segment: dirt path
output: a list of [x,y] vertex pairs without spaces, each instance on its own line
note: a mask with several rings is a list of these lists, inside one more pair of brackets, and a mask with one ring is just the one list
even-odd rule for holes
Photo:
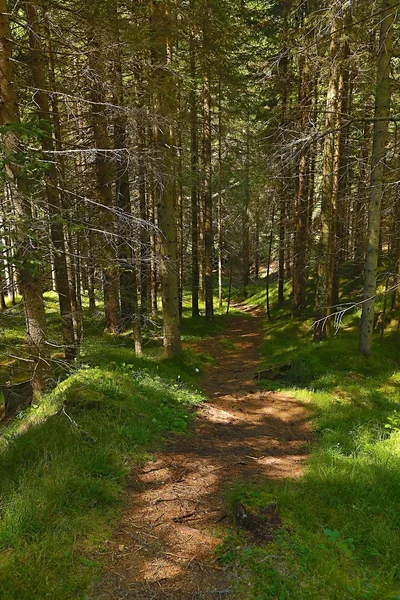
[[257,315],[248,318],[238,316],[230,321],[229,330],[200,344],[198,349],[212,355],[217,363],[209,369],[202,387],[211,401],[201,406],[193,437],[176,437],[141,470],[133,473],[123,518],[110,545],[107,565],[94,597],[98,600],[149,599],[197,600],[235,597],[227,575],[216,563],[214,549],[224,528],[232,525],[226,516],[221,492],[227,484],[236,480],[256,481],[267,478],[299,477],[310,437],[305,411],[295,400],[282,394],[257,389],[252,377],[258,366],[259,348],[262,341],[261,317]]

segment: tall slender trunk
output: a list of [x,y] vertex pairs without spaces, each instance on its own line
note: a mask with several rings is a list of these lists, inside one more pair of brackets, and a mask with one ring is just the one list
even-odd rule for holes
[[278,305],[283,306],[285,300],[284,293],[285,271],[285,239],[286,217],[286,198],[282,195],[279,200],[279,242],[278,265]]
[[88,282],[88,289],[89,309],[93,312],[96,308],[95,283],[95,265],[93,257],[93,234],[91,230],[89,230],[87,236],[87,260]]
[[205,287],[205,313],[207,321],[212,321],[214,316],[213,299],[213,227],[212,198],[211,179],[212,175],[211,152],[211,100],[210,79],[207,73],[204,77],[203,92],[203,174],[204,178],[203,183],[204,205],[204,265]]
[[221,80],[220,76],[218,84],[218,188],[217,211],[217,224],[218,246],[218,289],[219,307],[221,310],[223,303],[222,293],[223,281],[223,231],[222,220],[223,216],[222,203],[222,134],[223,136],[222,127],[222,103]]
[[260,205],[259,198],[257,198],[255,206],[255,212],[254,243],[254,276],[257,281],[260,276],[260,216]]
[[270,296],[270,274],[272,258],[273,238],[274,231],[275,211],[275,204],[273,204],[272,208],[271,221],[271,225],[269,238],[268,251],[268,257],[266,279],[266,308],[268,320],[271,321]]
[[103,59],[95,32],[91,31],[89,37],[89,51],[88,56],[91,81],[92,121],[94,139],[96,150],[96,159],[95,163],[97,186],[97,195],[100,206],[98,227],[103,229],[103,237],[98,239],[103,280],[103,285],[105,320],[105,329],[115,335],[120,331],[119,273],[116,242],[116,226],[114,213],[113,188],[114,175],[110,155],[107,151],[111,149],[107,128],[107,118],[105,110],[105,95],[102,78],[103,64]]
[[201,169],[199,187],[198,210],[198,225],[199,247],[198,259],[199,277],[199,299],[200,303],[204,303],[205,299],[205,224],[204,191],[204,180],[203,165],[201,165]]
[[[309,180],[308,189],[307,225],[308,231],[312,233],[313,227],[313,214],[315,203],[315,193],[316,167],[318,152],[317,144],[315,143],[310,150]],[[309,277],[311,262],[311,258],[313,250],[313,235],[307,236],[306,261],[306,274],[307,282]],[[317,113],[318,108],[315,108],[315,113]],[[317,96],[314,101],[317,102]]]
[[[5,232],[5,225],[2,217],[0,224],[0,243],[2,244],[4,253],[0,258],[0,310],[5,310],[7,307],[6,302],[6,298],[10,284],[7,269],[7,252],[4,252],[4,250],[6,247],[4,232]],[[4,216],[5,213],[4,208],[5,207],[1,206],[1,211]]]
[[[189,53],[190,67],[191,85],[189,101],[190,103],[190,134],[191,156],[191,234],[192,256],[192,277],[191,281],[192,295],[192,316],[195,317],[199,316],[199,229],[198,220],[199,216],[198,197],[198,140],[197,97],[196,74],[196,61],[194,43],[194,32],[191,31],[190,38]],[[191,5],[193,9],[193,0]]]
[[[146,224],[148,221],[148,209],[147,202],[148,198],[147,187],[146,160],[146,132],[143,120],[143,107],[140,102],[139,107],[139,113],[137,121],[138,135],[138,187],[140,216],[142,223],[140,230],[140,307],[142,318],[142,322],[150,312],[150,254],[150,240],[149,229]],[[141,91],[140,88],[141,83],[139,80],[138,92],[140,96]]]
[[72,250],[71,246],[72,242],[72,229],[70,216],[73,212],[73,207],[71,207],[66,196],[65,190],[66,170],[64,157],[62,153],[63,148],[61,128],[61,122],[59,110],[59,104],[57,92],[56,73],[52,40],[50,27],[47,13],[48,7],[48,0],[41,0],[41,4],[43,8],[44,12],[43,26],[47,56],[51,111],[55,141],[55,147],[59,154],[56,158],[59,181],[61,188],[59,191],[62,211],[67,221],[64,227],[66,235],[64,236],[65,254],[71,303],[73,325],[77,352],[79,352],[79,346],[83,333],[82,313],[79,305],[78,296],[79,292],[76,288],[73,270]]
[[177,171],[177,184],[178,188],[177,201],[177,241],[179,285],[179,313],[181,318],[183,311],[184,274],[184,221],[183,217],[184,213],[184,202],[183,179],[183,151],[182,130],[181,125],[179,125],[178,138],[178,153],[177,160],[178,164]]
[[341,32],[338,53],[335,58],[337,65],[337,98],[335,128],[332,193],[332,217],[334,221],[330,236],[329,249],[329,269],[328,292],[329,301],[331,306],[337,305],[339,301],[339,270],[345,255],[345,238],[344,234],[346,214],[346,178],[348,166],[347,141],[349,130],[348,125],[343,128],[343,121],[348,112],[349,86],[349,68],[348,61],[350,49],[347,33],[351,25],[352,18],[350,5],[346,3],[342,8],[338,28]]
[[368,99],[365,109],[366,119],[363,125],[363,132],[362,145],[360,154],[358,180],[357,194],[353,201],[353,211],[354,215],[353,219],[354,239],[353,243],[354,261],[354,274],[357,276],[361,274],[365,255],[366,239],[366,207],[368,199],[368,177],[370,161],[372,126],[369,120],[372,110],[370,99]]
[[171,25],[168,7],[153,0],[151,18],[152,52],[154,75],[157,82],[156,109],[159,119],[163,121],[162,126],[155,128],[155,142],[163,161],[163,176],[157,191],[158,199],[158,224],[161,236],[160,272],[161,280],[163,313],[164,347],[165,352],[168,357],[177,356],[181,351],[179,305],[179,289],[177,255],[176,196],[173,178],[176,154],[172,144],[175,90],[170,54],[171,40],[169,36]]
[[[136,283],[136,272],[132,261],[131,208],[129,172],[129,159],[127,147],[126,119],[123,113],[124,96],[119,36],[118,28],[116,29],[115,36],[116,49],[114,59],[114,102],[116,106],[114,110],[113,120],[114,132],[114,146],[117,150],[115,172],[116,190],[116,205],[118,209],[118,252],[119,266],[121,323],[124,328],[130,326],[135,315],[135,306],[134,299],[137,294]],[[115,20],[117,24],[118,15],[116,6]]]
[[41,35],[36,6],[31,2],[25,2],[25,9],[29,31],[30,61],[33,83],[35,88],[34,99],[43,132],[41,139],[41,144],[43,152],[43,159],[48,161],[46,172],[46,192],[50,223],[50,231],[53,248],[53,255],[56,289],[58,293],[65,355],[66,360],[73,360],[76,356],[76,342],[72,314],[72,308],[66,260],[66,254],[62,216],[62,210],[59,192],[59,183],[54,154],[54,148],[50,109],[47,91],[46,64],[41,44]]
[[374,311],[378,258],[382,195],[384,190],[384,163],[386,155],[386,145],[390,105],[390,66],[393,49],[393,27],[395,15],[395,0],[383,0],[380,14],[380,28],[375,99],[375,114],[371,166],[370,192],[368,216],[368,239],[364,270],[364,299],[360,326],[359,345],[359,352],[367,357],[370,355],[372,346]]
[[[19,285],[24,303],[26,325],[32,369],[31,380],[34,398],[37,400],[48,384],[52,372],[49,349],[47,343],[47,328],[45,310],[42,293],[42,281],[40,269],[41,261],[41,253],[37,243],[37,222],[33,219],[32,208],[29,196],[29,183],[24,172],[20,169],[18,156],[21,151],[21,144],[14,129],[10,127],[9,132],[1,137],[6,157],[5,172],[13,193],[12,198],[16,216],[15,235],[15,258],[19,273]],[[14,86],[15,78],[11,47],[11,34],[8,18],[9,13],[6,0],[0,0],[0,126],[8,125],[19,126],[20,121],[16,90]]]
[[138,310],[137,301],[137,281],[136,268],[133,262],[133,257],[132,244],[133,240],[131,232],[132,227],[131,218],[131,206],[129,182],[128,161],[126,145],[126,134],[124,120],[119,114],[114,115],[114,143],[116,148],[125,148],[121,153],[120,149],[116,165],[116,205],[119,210],[118,219],[118,232],[119,236],[118,243],[119,277],[120,289],[121,323],[123,328],[128,328],[132,325],[132,320],[137,317]]
[[242,271],[242,283],[245,291],[249,283],[250,261],[250,216],[249,212],[250,204],[250,135],[248,117],[247,119],[245,138],[245,145],[246,149],[245,152],[244,179],[243,207],[242,214],[242,254],[243,258]]
[[[309,158],[310,148],[308,143],[303,143],[301,150],[299,159],[296,203],[295,232],[293,266],[293,309],[298,310],[304,308],[305,302],[307,279],[306,261],[307,255],[308,219],[307,221],[308,208]],[[306,54],[301,60],[301,77],[300,100],[302,131],[302,135],[305,136],[310,132],[310,118],[312,107],[312,76],[309,56]]]
[[[278,305],[283,307],[284,301],[285,264],[285,233],[287,218],[287,201],[286,197],[287,187],[286,179],[287,171],[285,164],[286,157],[282,156],[279,161],[279,169],[277,185],[278,189],[277,197],[279,206],[279,216],[278,233],[279,237],[278,260]],[[280,126],[284,136],[287,113],[288,91],[288,76],[287,72],[288,62],[286,51],[281,61],[282,83],[281,111],[280,120]],[[285,12],[284,19],[285,26],[287,24],[287,18]]]
[[137,282],[136,267],[133,260],[132,241],[133,242],[131,216],[132,218],[130,191],[129,168],[129,159],[127,145],[126,119],[123,112],[124,104],[124,94],[119,25],[118,3],[114,4],[115,31],[115,40],[116,46],[114,61],[114,98],[116,106],[114,116],[114,145],[118,152],[118,158],[116,162],[116,205],[120,212],[118,226],[119,239],[118,244],[120,300],[122,326],[127,327],[132,325],[135,354],[140,356],[142,352],[141,337],[141,316],[138,305]]
[[150,233],[150,284],[151,306],[151,310],[152,318],[157,318],[158,312],[157,273],[157,234],[156,230],[157,220],[154,185],[153,179],[151,174],[149,174],[148,189],[148,196],[149,222],[151,226]]
[[341,13],[337,13],[331,27],[330,61],[330,76],[327,90],[326,103],[325,134],[323,152],[322,190],[320,218],[320,237],[318,242],[317,261],[317,274],[315,304],[316,308],[316,324],[314,328],[314,341],[322,341],[330,332],[330,319],[325,318],[330,312],[332,297],[332,272],[334,265],[336,234],[336,211],[334,181],[334,174],[337,167],[335,160],[335,144],[337,140],[336,130],[338,114],[338,102],[339,72],[338,67],[339,45],[338,29],[340,32],[343,20]]

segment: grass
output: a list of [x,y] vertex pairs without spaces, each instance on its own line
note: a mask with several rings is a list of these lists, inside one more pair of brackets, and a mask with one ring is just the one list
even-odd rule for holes
[[[115,338],[102,333],[101,314],[91,315],[85,310],[85,336],[82,348],[82,366],[62,381],[42,400],[41,404],[22,413],[13,423],[3,427],[0,443],[0,599],[11,600],[74,600],[86,598],[87,588],[99,572],[99,565],[93,557],[99,552],[107,551],[107,543],[122,506],[124,490],[132,461],[138,465],[151,458],[151,454],[170,434],[185,435],[193,415],[193,408],[203,398],[196,388],[196,384],[210,357],[186,349],[178,359],[164,359],[158,330],[145,341],[144,357],[139,359],[133,355],[132,340],[128,334]],[[190,319],[186,307],[183,323],[183,340],[197,341],[222,327],[222,317],[217,316],[215,328],[203,319]],[[56,339],[58,323],[54,294],[46,294],[50,333]],[[12,338],[17,345],[22,342],[23,324],[17,316],[5,333],[8,349]],[[8,364],[3,366],[9,377]]]
[[43,403],[55,406],[64,404],[65,412],[39,419],[22,434],[7,433],[8,442],[0,455],[1,480],[0,485],[1,509],[0,536],[0,597],[15,600],[53,598],[60,600],[85,597],[85,591],[99,567],[90,557],[93,550],[104,547],[120,507],[130,462],[142,463],[150,457],[149,452],[157,447],[160,439],[173,432],[184,434],[192,414],[191,407],[201,400],[201,395],[177,379],[168,379],[130,365],[119,367],[113,365],[107,369],[103,367],[82,368],[57,387]]
[[[266,322],[260,369],[291,361],[293,366],[276,381],[262,381],[259,385],[293,395],[310,408],[311,424],[318,437],[302,479],[261,483],[239,482],[226,492],[228,509],[232,512],[238,499],[259,509],[277,500],[283,525],[274,542],[265,546],[252,543],[234,527],[216,553],[224,566],[235,565],[238,586],[237,597],[252,600],[379,600],[400,598],[400,347],[395,329],[388,328],[382,340],[375,339],[373,356],[368,361],[357,354],[358,313],[352,314],[336,337],[314,346],[311,341],[312,312],[300,318],[291,317],[289,303],[277,310],[276,285],[271,286],[272,322]],[[0,597],[8,600],[83,599],[100,566],[93,557],[107,549],[107,540],[118,517],[131,461],[142,464],[165,436],[185,434],[196,404],[202,397],[195,389],[198,376],[212,358],[187,350],[176,360],[163,360],[158,329],[144,341],[144,358],[134,358],[129,334],[116,338],[102,334],[101,314],[86,315],[81,368],[60,383],[39,407],[30,409],[3,432],[0,447]],[[186,302],[182,327],[183,340],[195,343],[227,325],[225,316],[217,312],[215,326],[206,323],[204,318],[192,319]],[[17,318],[5,333],[7,347],[21,342],[24,327],[17,307]],[[247,289],[248,304],[264,306],[265,289],[255,285]],[[58,322],[54,296],[47,295],[51,335],[56,339]],[[343,288],[350,299],[356,290],[349,276]],[[227,350],[234,349],[234,344],[224,342]]]
[[[239,498],[263,504],[263,498],[276,498],[283,522],[282,529],[273,543],[262,546],[251,544],[234,528],[217,552],[223,564],[234,564],[242,573],[237,597],[261,600],[276,599],[317,600],[379,600],[400,598],[400,348],[397,332],[388,328],[383,340],[375,339],[373,355],[368,361],[357,353],[359,314],[352,315],[337,336],[320,344],[312,344],[309,328],[313,319],[283,318],[288,305],[280,311],[275,309],[273,322],[266,323],[261,369],[292,360],[292,368],[284,373],[278,381],[264,381],[260,383],[264,388],[281,390],[305,403],[311,410],[311,424],[318,437],[302,479],[258,484],[243,482],[226,492],[228,508]],[[253,305],[263,300],[263,291],[254,287],[247,300]]]

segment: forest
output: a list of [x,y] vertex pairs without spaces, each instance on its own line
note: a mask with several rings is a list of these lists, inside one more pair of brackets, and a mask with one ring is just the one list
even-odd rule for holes
[[0,600],[214,599],[265,600],[375,600],[400,598],[400,179],[398,128],[400,109],[398,21],[399,1],[391,0],[0,0]]

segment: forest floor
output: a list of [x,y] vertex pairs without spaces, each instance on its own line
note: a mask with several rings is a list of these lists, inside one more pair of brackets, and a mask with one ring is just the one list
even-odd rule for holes
[[[390,324],[374,336],[374,350],[368,361],[358,353],[359,311],[346,317],[338,334],[319,344],[312,344],[313,305],[299,317],[291,314],[290,295],[283,306],[278,306],[276,285],[271,288],[271,321],[261,312],[266,304],[264,281],[234,295],[237,304],[227,318],[225,310],[217,311],[213,325],[191,315],[190,301],[185,303],[182,324],[183,353],[176,360],[163,358],[159,324],[145,337],[143,358],[134,357],[129,331],[116,338],[103,334],[101,309],[92,314],[85,305],[85,331],[79,368],[60,378],[60,383],[36,405],[18,414],[14,422],[0,425],[0,598],[10,600],[88,600],[157,599],[326,600],[400,600],[400,355],[398,313],[389,312]],[[8,361],[24,341],[23,316],[19,305],[0,315],[4,332],[0,347]],[[55,341],[59,320],[55,293],[45,294],[51,333]],[[350,272],[342,302],[349,302],[361,292]],[[13,372],[0,366],[0,378],[20,376],[17,364]],[[260,372],[260,382],[253,379],[254,372]]]
[[[93,593],[95,600],[150,599],[205,599],[237,597],[231,570],[224,569],[218,561],[216,550],[236,524],[223,498],[230,486],[242,483],[263,484],[267,480],[295,479],[300,476],[312,436],[307,420],[307,410],[289,394],[260,389],[252,377],[259,367],[260,351],[263,340],[262,321],[265,317],[253,307],[241,307],[247,313],[230,318],[229,328],[216,336],[197,343],[194,350],[211,355],[213,363],[208,369],[201,386],[210,400],[198,407],[198,416],[189,436],[177,435],[143,467],[134,466],[130,479],[123,516],[107,548],[107,553],[93,558],[103,563],[103,574]],[[271,539],[280,522],[278,513],[267,518]]]

